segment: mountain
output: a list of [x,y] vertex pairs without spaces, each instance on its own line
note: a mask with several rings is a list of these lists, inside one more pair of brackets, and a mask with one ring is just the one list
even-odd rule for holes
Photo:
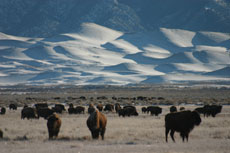
[[0,7],[0,31],[11,35],[33,37],[50,37],[64,33],[79,32],[82,23],[89,22],[93,23],[126,33],[139,32],[146,32],[156,30],[162,27],[172,29],[182,29],[192,31],[201,31],[226,32],[230,33],[230,0],[165,0],[161,1],[157,0],[143,0],[145,1],[137,0],[47,0],[43,1],[35,0],[1,0]]
[[166,83],[205,82],[226,83],[230,81],[229,75],[230,59],[229,55],[230,47],[230,0],[146,0],[142,1],[138,0],[47,0],[43,1],[35,0],[1,0],[0,9],[0,85],[27,84],[37,85],[64,84],[91,85],[116,85],[139,84]]

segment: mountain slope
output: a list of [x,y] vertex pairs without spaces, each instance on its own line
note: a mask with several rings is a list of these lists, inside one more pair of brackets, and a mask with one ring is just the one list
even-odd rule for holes
[[82,23],[89,22],[95,23],[109,28],[127,33],[134,32],[153,31],[163,27],[169,29],[182,29],[196,32],[201,31],[209,31],[226,33],[226,32],[230,33],[230,0],[166,0],[162,1],[156,0],[147,0],[143,1],[137,0],[66,0],[68,1],[60,0],[47,0],[43,1],[33,0],[1,0],[0,7],[0,32],[18,36],[41,37],[50,37],[65,33],[78,32]]

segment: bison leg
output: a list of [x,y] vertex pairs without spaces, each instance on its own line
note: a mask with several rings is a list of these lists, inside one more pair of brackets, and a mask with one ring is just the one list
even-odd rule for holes
[[185,136],[188,143],[188,141],[189,133],[186,133]]
[[168,134],[170,130],[167,128],[166,127],[165,132],[166,142],[168,142]]
[[105,130],[107,129],[103,128],[101,130],[101,135],[103,141],[104,139]]
[[174,136],[174,132],[176,131],[172,130],[171,129],[170,135],[173,141],[175,142]]

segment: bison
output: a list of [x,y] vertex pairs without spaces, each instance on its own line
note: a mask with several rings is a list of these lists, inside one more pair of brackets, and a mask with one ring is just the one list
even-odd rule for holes
[[142,107],[142,109],[141,107],[142,113],[146,113],[147,112],[147,108],[146,107]]
[[61,122],[62,124],[61,120],[58,115],[54,113],[55,114],[50,115],[47,119],[47,125],[49,137],[49,139],[53,139],[53,137],[57,137],[61,126]]
[[119,103],[115,103],[115,110],[117,114],[118,112],[121,108],[120,104]]
[[206,106],[196,108],[195,111],[197,111],[199,113],[204,115],[204,117],[209,117],[211,115],[213,117],[214,117],[219,113],[221,112],[222,108],[222,106],[218,105],[204,105]]
[[12,109],[13,110],[17,110],[17,104],[10,104],[9,107],[10,111]]
[[162,113],[162,108],[161,108],[157,106],[148,106],[147,109],[147,113],[151,112],[149,113],[152,115],[153,115],[157,116]]
[[134,116],[138,116],[139,115],[136,109],[136,107],[132,106],[124,106],[124,108],[119,110],[118,112],[119,116],[124,116],[122,117],[129,116],[127,117]]
[[99,134],[101,135],[102,139],[103,140],[104,140],[104,136],[106,128],[107,120],[107,119],[104,114],[103,114],[97,110],[94,110],[94,111],[90,113],[90,115],[87,120],[87,125],[89,129],[91,132],[92,137],[93,139],[97,139],[99,138]]
[[173,112],[177,112],[177,110],[176,106],[171,106],[170,108],[170,112],[173,113]]
[[108,111],[112,112],[114,109],[114,105],[110,104],[106,104],[104,110],[104,111]]
[[173,141],[175,142],[174,135],[175,132],[179,132],[181,137],[182,137],[183,143],[185,138],[186,138],[188,142],[189,134],[195,126],[196,126],[200,125],[201,121],[201,119],[199,113],[195,111],[183,111],[181,112],[170,113],[165,116],[165,132],[166,142],[168,142],[168,134],[170,131],[170,135]]
[[81,106],[77,106],[75,109],[75,113],[78,114],[82,114],[80,113],[84,114],[85,110],[85,107]]
[[40,117],[44,117],[42,118],[46,119],[55,112],[51,109],[47,108],[38,108],[37,111],[38,119]]
[[25,107],[27,108],[23,108],[21,112],[21,119],[23,119],[27,118],[29,121],[29,119],[38,118],[37,113],[35,108],[29,107]]

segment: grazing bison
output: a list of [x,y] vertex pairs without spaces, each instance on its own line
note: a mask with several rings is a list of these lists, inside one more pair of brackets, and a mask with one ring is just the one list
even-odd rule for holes
[[84,114],[85,110],[85,107],[81,106],[77,106],[75,109],[75,113],[78,114],[82,114],[80,113]]
[[166,142],[168,142],[168,133],[170,132],[171,137],[174,142],[175,142],[174,136],[174,132],[179,132],[181,137],[182,137],[183,143],[185,138],[186,138],[188,142],[188,140],[189,134],[195,126],[197,126],[201,123],[201,119],[199,114],[195,111],[184,111],[180,112],[170,113],[165,116],[165,132]]
[[201,114],[204,114],[204,117],[209,117],[211,115],[213,117],[214,117],[219,113],[221,112],[222,108],[222,106],[218,105],[204,105],[206,106],[196,108],[195,111],[196,111]]
[[120,115],[118,116],[124,116],[122,117],[129,116],[127,117],[134,116],[138,116],[139,115],[136,109],[136,107],[132,106],[124,106],[124,108],[119,110],[118,114]]
[[121,108],[120,104],[119,103],[115,103],[115,110],[117,114],[118,112]]
[[106,104],[104,110],[105,111],[110,111],[110,112],[114,111],[114,105],[110,104]]
[[173,112],[177,112],[177,110],[176,106],[171,106],[170,108],[170,112],[173,113]]
[[29,119],[38,118],[36,111],[36,109],[35,108],[27,107],[25,108],[23,108],[21,112],[21,119],[23,119],[27,118],[29,121]]
[[53,114],[47,118],[47,126],[49,135],[49,139],[52,139],[53,137],[57,137],[61,126],[61,120],[58,115],[54,113],[55,114]]
[[147,111],[147,108],[145,107],[142,107],[141,109],[143,114],[144,112],[144,115]]
[[42,118],[46,119],[55,112],[51,109],[47,108],[38,108],[37,111],[38,119],[40,117],[44,117]]
[[9,107],[10,111],[12,109],[13,110],[17,110],[17,105],[15,104],[10,104]]
[[87,125],[89,129],[91,132],[92,137],[93,139],[97,139],[99,138],[99,134],[101,135],[102,139],[103,140],[104,140],[104,136],[106,128],[107,120],[107,118],[103,115],[105,114],[103,114],[97,110],[94,110],[96,111],[90,113],[90,115],[87,120]]
[[149,113],[152,115],[153,115],[157,116],[162,113],[162,108],[161,108],[157,106],[148,106],[147,109],[147,113],[151,112]]
[[103,106],[100,102],[100,104],[96,104],[98,105],[96,106],[99,111],[101,112],[103,110]]
[[5,107],[1,107],[1,111],[0,114],[3,115],[6,113],[6,108]]

